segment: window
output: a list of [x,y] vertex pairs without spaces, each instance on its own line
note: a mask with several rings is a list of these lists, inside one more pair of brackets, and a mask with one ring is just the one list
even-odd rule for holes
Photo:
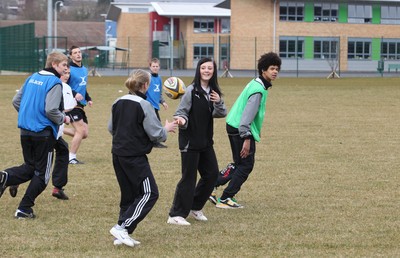
[[212,18],[195,18],[194,21],[194,32],[204,33],[207,32],[214,32],[214,19]]
[[371,23],[372,19],[372,9],[371,5],[348,5],[348,22],[351,23]]
[[383,58],[387,60],[400,60],[400,40],[385,40],[385,41],[380,44],[382,44],[381,49],[382,47],[382,52],[381,54],[382,58]]
[[324,38],[320,39],[314,39],[314,58],[317,59],[336,59],[338,56],[338,39],[332,38]]
[[381,23],[384,24],[400,24],[400,6],[381,6]]
[[213,58],[214,53],[214,49],[213,45],[201,44],[203,45],[194,45],[193,51],[194,51],[193,55],[193,59],[195,60],[199,60],[204,57]]
[[304,47],[303,49],[304,43],[304,38],[286,37],[288,38],[282,37],[279,42],[279,54],[281,58],[303,58],[304,56]]
[[314,21],[331,22],[337,22],[338,18],[338,4],[324,3],[318,3],[314,4]]
[[230,25],[230,19],[228,18],[221,18],[221,33],[230,33],[231,30]]
[[371,40],[365,39],[353,39],[349,38],[348,43],[348,59],[371,59]]
[[280,20],[283,21],[303,21],[304,17],[304,3],[294,2],[285,1],[281,1],[280,4]]

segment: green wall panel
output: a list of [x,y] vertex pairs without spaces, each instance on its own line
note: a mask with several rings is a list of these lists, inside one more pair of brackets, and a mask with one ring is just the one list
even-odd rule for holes
[[372,6],[372,24],[380,24],[381,22],[381,10],[380,5],[376,5],[376,4]]
[[340,3],[339,6],[339,15],[338,20],[339,18],[339,23],[347,23],[348,21],[348,5],[345,3]]
[[380,60],[381,52],[381,38],[373,38],[372,41],[372,50],[371,48],[372,54],[372,60]]
[[305,11],[304,17],[304,21],[307,22],[314,22],[314,3],[312,2],[308,2],[306,3],[305,4],[305,8],[304,13]]
[[305,37],[304,38],[304,45],[305,43],[304,50],[304,58],[307,59],[313,59],[314,55],[314,46],[313,41],[314,43],[314,38],[309,36]]

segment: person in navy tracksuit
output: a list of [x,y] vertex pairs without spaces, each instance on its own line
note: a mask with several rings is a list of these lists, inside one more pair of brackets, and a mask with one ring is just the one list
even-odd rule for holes
[[147,101],[145,94],[149,86],[150,80],[150,73],[140,69],[134,71],[125,83],[126,87],[130,90],[128,94],[116,100],[112,106],[111,117],[108,124],[108,129],[112,136],[112,153],[114,170],[120,187],[121,194],[119,218],[117,223],[109,232],[115,237],[114,244],[124,244],[129,246],[133,246],[140,243],[129,236],[136,228],[139,222],[143,220],[153,207],[157,200],[159,195],[157,186],[149,164],[147,156],[151,151],[155,142],[165,141],[167,137],[167,132],[174,132],[177,126],[176,122],[166,122],[164,128],[158,119],[152,105]]
[[18,112],[18,126],[21,130],[21,143],[24,160],[24,164],[0,171],[0,197],[7,186],[12,186],[21,184],[30,180],[30,182],[15,214],[15,218],[35,218],[32,207],[34,206],[35,200],[43,191],[49,182],[52,163],[54,146],[57,138],[59,127],[64,122],[69,123],[70,119],[63,113],[62,86],[60,76],[64,74],[67,69],[68,59],[64,54],[57,52],[53,52],[48,55],[45,69],[30,76],[13,99],[13,104]]

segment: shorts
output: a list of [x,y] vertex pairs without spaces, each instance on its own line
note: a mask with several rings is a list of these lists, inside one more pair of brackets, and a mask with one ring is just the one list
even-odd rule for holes
[[71,123],[82,120],[87,124],[88,124],[88,121],[85,112],[83,108],[75,107],[75,108],[68,112],[65,113],[70,117],[71,121]]

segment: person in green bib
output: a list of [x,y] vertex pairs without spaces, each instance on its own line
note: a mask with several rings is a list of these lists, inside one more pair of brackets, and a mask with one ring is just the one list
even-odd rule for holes
[[244,208],[233,198],[240,190],[242,185],[247,179],[254,168],[256,147],[255,142],[260,142],[260,135],[266,109],[266,102],[268,94],[268,89],[272,86],[271,82],[277,78],[281,65],[281,59],[276,53],[270,52],[262,55],[258,61],[258,77],[250,81],[236,100],[228,114],[226,120],[226,128],[230,143],[233,160],[227,167],[220,171],[215,188],[230,182],[224,190],[220,198],[217,198],[216,191],[213,192],[209,199],[216,207],[229,209]]

